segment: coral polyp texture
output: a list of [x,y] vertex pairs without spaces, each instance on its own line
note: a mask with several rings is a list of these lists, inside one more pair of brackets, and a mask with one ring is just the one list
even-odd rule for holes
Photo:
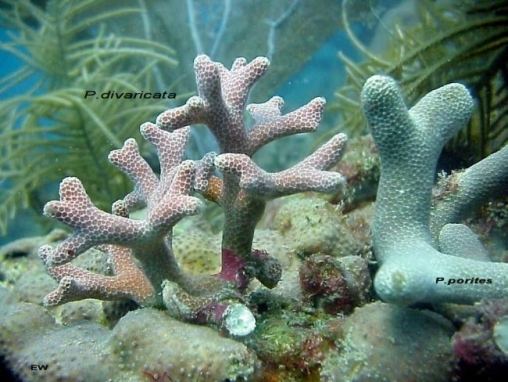
[[[332,192],[343,184],[343,178],[339,173],[325,171],[339,161],[346,143],[346,136],[338,133],[309,157],[287,170],[275,173],[267,173],[256,165],[251,158],[258,149],[277,138],[298,133],[314,131],[320,122],[325,102],[323,98],[316,98],[305,105],[285,115],[281,114],[283,99],[275,96],[265,103],[246,105],[249,90],[268,68],[269,60],[260,56],[249,63],[243,58],[236,59],[230,70],[205,55],[199,55],[194,62],[198,95],[190,98],[185,105],[165,111],[157,117],[157,125],[165,130],[176,131],[190,124],[205,124],[217,139],[222,153],[214,159],[215,167],[223,173],[223,178],[213,176],[209,179],[208,188],[203,192],[204,196],[222,206],[225,216],[222,244],[222,265],[229,261],[242,264],[247,276],[256,278],[267,287],[275,287],[280,277],[280,265],[268,254],[259,257],[259,252],[252,250],[254,229],[264,210],[266,200],[276,197],[304,191]],[[245,124],[244,116],[246,109],[251,115],[255,123],[248,129]]]
[[[136,142],[132,139],[127,140],[122,149],[111,152],[109,160],[126,173],[135,183],[134,191],[121,200],[114,203],[111,214],[100,210],[93,205],[81,183],[77,178],[66,178],[60,184],[60,201],[49,202],[44,209],[45,215],[53,217],[74,229],[73,234],[54,248],[43,246],[38,253],[46,265],[49,273],[60,282],[58,289],[46,297],[45,303],[49,305],[90,297],[110,299],[128,297],[141,304],[155,303],[161,292],[160,285],[167,278],[181,280],[182,276],[174,259],[171,248],[165,241],[175,223],[185,216],[197,213],[201,203],[199,199],[189,195],[197,175],[196,168],[200,166],[191,161],[181,161],[189,130],[183,129],[174,133],[164,132],[149,122],[141,127],[142,135],[155,145],[161,162],[161,174],[158,178],[140,154]],[[98,275],[73,266],[69,261],[90,248],[96,246],[108,253],[114,275],[110,276]],[[138,220],[128,218],[129,211],[142,206],[147,206],[146,219]]]
[[[144,306],[165,306],[173,316],[189,321],[224,326],[233,335],[249,334],[255,326],[254,316],[243,303],[242,294],[251,278],[256,277],[265,287],[274,288],[281,276],[281,265],[265,251],[252,248],[254,229],[263,212],[266,199],[303,191],[335,192],[344,181],[339,173],[326,171],[340,159],[346,140],[346,135],[338,134],[308,157],[289,169],[276,173],[268,173],[257,166],[251,159],[252,154],[263,145],[281,136],[315,130],[319,124],[325,101],[318,97],[295,111],[281,116],[282,98],[275,97],[263,104],[246,105],[249,89],[266,70],[269,63],[266,58],[258,58],[247,64],[244,58],[237,59],[230,70],[204,56],[198,56],[194,64],[199,95],[189,99],[185,105],[162,113],[157,119],[157,124],[145,123],[140,128],[142,136],[156,148],[160,164],[160,174],[156,174],[140,154],[135,139],[128,139],[122,148],[111,152],[109,161],[127,174],[134,184],[134,190],[112,206],[112,213],[104,212],[95,207],[78,178],[65,178],[60,185],[60,200],[49,202],[44,209],[44,213],[70,226],[74,232],[54,248],[44,245],[38,252],[48,271],[59,283],[58,288],[45,297],[45,305],[54,305],[86,298],[111,299],[130,299]],[[172,228],[183,217],[198,213],[202,202],[194,195],[195,191],[221,205],[225,212],[220,271],[217,275],[192,275],[182,271],[175,258],[172,247]],[[217,139],[222,151],[221,156],[211,152],[198,161],[182,160],[190,129],[188,124],[206,123]],[[97,274],[74,265],[70,261],[93,247],[108,255],[112,274]],[[255,124],[248,130],[244,123],[245,108],[252,114]],[[145,217],[137,220],[129,217],[130,212],[146,207]],[[223,173],[222,177],[214,175],[215,168]]]
[[454,184],[436,204],[431,211],[431,196],[437,161],[444,145],[456,132],[467,124],[473,108],[473,101],[467,89],[459,84],[450,84],[430,92],[408,111],[400,90],[393,79],[383,76],[373,76],[365,83],[362,93],[362,105],[380,154],[381,164],[381,175],[376,202],[375,216],[372,230],[375,255],[380,264],[374,283],[378,295],[386,301],[407,304],[418,302],[434,303],[439,302],[472,303],[481,299],[506,297],[508,293],[508,264],[490,262],[482,245],[469,228],[460,224],[466,213],[490,196],[508,189],[508,146],[502,149],[463,172],[452,175]]

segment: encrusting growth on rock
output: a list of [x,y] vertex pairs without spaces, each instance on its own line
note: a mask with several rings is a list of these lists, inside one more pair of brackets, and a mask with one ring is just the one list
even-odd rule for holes
[[[316,98],[304,106],[285,115],[281,114],[283,99],[275,96],[266,103],[246,106],[249,89],[268,68],[269,61],[261,56],[248,63],[242,58],[236,59],[231,70],[203,55],[197,57],[194,64],[199,95],[190,98],[184,106],[171,109],[158,116],[156,124],[146,123],[139,128],[143,137],[155,146],[160,163],[160,175],[156,174],[141,156],[134,138],[126,140],[123,147],[110,153],[109,160],[133,180],[134,190],[112,206],[112,214],[95,208],[78,178],[65,178],[60,185],[60,200],[47,203],[43,213],[70,226],[75,231],[55,248],[43,245],[38,252],[48,271],[59,283],[58,288],[45,297],[45,304],[54,305],[85,298],[116,299],[129,298],[142,305],[165,305],[171,314],[184,320],[223,326],[233,335],[245,335],[254,329],[255,321],[250,311],[243,303],[242,294],[251,278],[255,277],[268,288],[275,287],[281,276],[281,267],[277,260],[264,251],[252,249],[254,229],[263,212],[266,199],[303,191],[331,192],[341,186],[343,178],[339,173],[326,171],[340,160],[346,141],[345,134],[337,134],[309,157],[287,170],[276,173],[265,172],[252,161],[251,156],[263,145],[279,137],[297,133],[314,131],[319,124],[325,102],[323,98]],[[202,202],[193,195],[194,191],[223,206],[225,217],[222,245],[221,271],[216,275],[189,275],[181,270],[174,256],[171,243],[173,226],[183,217],[197,214]],[[214,134],[222,151],[221,156],[210,152],[198,161],[182,160],[189,133],[189,124],[205,123]],[[112,268],[112,275],[96,274],[73,265],[69,262],[93,246],[108,254]],[[137,221],[129,217],[130,212],[146,207],[146,217]],[[244,113],[247,108],[256,123],[249,130],[244,126]],[[216,168],[224,174],[222,178],[213,174]]]
[[[400,90],[393,79],[377,75],[366,81],[362,93],[362,105],[380,154],[381,164],[381,177],[377,194],[375,215],[372,230],[375,255],[380,264],[374,283],[376,291],[381,298],[389,302],[408,304],[419,302],[436,303],[441,302],[472,303],[481,299],[506,297],[508,290],[508,264],[485,261],[484,250],[472,232],[457,220],[464,218],[464,211],[470,210],[483,200],[499,191],[506,191],[508,184],[508,147],[503,148],[465,171],[455,188],[445,200],[435,206],[431,219],[431,196],[437,160],[445,143],[460,129],[465,126],[471,115],[473,104],[472,98],[466,88],[459,84],[448,84],[429,93],[408,111],[404,102]],[[463,281],[483,278],[491,280],[480,284]],[[451,285],[440,280],[464,280]],[[436,234],[441,232],[438,237],[432,235],[431,226]],[[461,244],[457,246],[457,239],[460,235]]]

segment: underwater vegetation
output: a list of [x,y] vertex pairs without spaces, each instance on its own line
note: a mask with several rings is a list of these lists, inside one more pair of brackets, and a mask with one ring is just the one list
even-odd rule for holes
[[[14,117],[2,126],[2,147],[11,160],[2,162],[2,193],[9,195],[21,175],[35,180],[40,166],[54,166],[37,184],[25,183],[16,191],[22,202],[43,204],[44,220],[60,222],[49,234],[21,238],[0,248],[0,370],[24,381],[411,381],[495,381],[508,372],[508,278],[507,232],[508,146],[495,142],[487,122],[489,149],[467,166],[450,165],[453,172],[439,172],[441,152],[455,147],[446,144],[470,127],[481,100],[472,83],[441,82],[433,75],[446,66],[443,55],[456,53],[452,36],[434,43],[439,55],[414,54],[426,63],[408,65],[422,76],[405,81],[409,68],[387,73],[385,63],[359,64],[346,58],[348,96],[337,97],[351,123],[350,137],[335,128],[320,135],[315,150],[288,142],[292,135],[324,130],[326,99],[315,95],[290,108],[275,92],[321,44],[339,18],[354,44],[368,55],[392,45],[390,32],[367,50],[353,34],[369,27],[362,17],[382,10],[371,2],[271,1],[51,1],[32,2],[26,0],[1,3],[10,17],[2,21],[22,31],[2,46],[26,61],[16,77],[4,77],[8,92],[3,111]],[[154,88],[176,93],[175,100],[85,99],[86,91],[145,92]],[[472,4],[454,8],[455,0],[432,2],[418,15],[455,22],[464,8],[466,17],[474,13]],[[74,65],[48,65],[42,47],[27,43],[28,35],[35,41],[47,32],[49,53]],[[416,2],[405,1],[378,19],[386,32],[391,11],[399,16],[407,5],[415,18]],[[300,162],[278,162],[278,147],[294,145]],[[493,2],[474,8],[504,18],[504,5]],[[408,22],[396,33],[411,33],[426,24]],[[416,83],[419,94],[406,92]],[[59,198],[52,190],[59,181]],[[485,43],[485,56],[493,53]]]
[[[508,77],[507,56],[508,2],[502,0],[458,1],[434,1],[428,0],[403,2],[381,19],[372,41],[368,47],[357,37],[348,19],[348,15],[356,2],[347,0],[342,3],[342,14],[343,24],[351,40],[364,59],[358,63],[339,51],[339,56],[345,65],[348,76],[345,85],[338,90],[333,107],[342,117],[341,128],[352,135],[365,134],[365,120],[357,112],[360,102],[360,91],[366,79],[374,74],[385,74],[397,80],[408,102],[413,103],[431,90],[451,82],[458,82],[468,86],[477,105],[466,129],[461,130],[448,144],[447,151],[458,159],[461,165],[471,164],[500,149],[507,143],[508,103]],[[386,30],[390,37],[382,41],[380,29]],[[412,15],[405,24],[403,16]]]
[[2,144],[1,149],[2,204],[0,208],[0,228],[5,231],[7,222],[22,205],[40,210],[45,188],[63,175],[79,173],[82,178],[90,181],[90,192],[97,196],[99,205],[105,207],[111,196],[127,187],[126,179],[114,175],[111,168],[102,165],[99,159],[133,133],[132,122],[142,121],[155,112],[163,109],[163,104],[148,100],[119,100],[115,102],[86,102],[83,98],[84,91],[90,89],[100,92],[110,90],[137,92],[153,86],[154,69],[169,71],[177,65],[174,49],[143,38],[116,35],[107,30],[103,24],[140,11],[128,6],[96,14],[95,8],[104,2],[97,1],[77,2],[50,1],[44,11],[29,1],[14,1],[3,3],[2,23],[16,29],[12,42],[2,44],[2,48],[19,58],[23,63],[18,70],[2,79],[2,90],[6,91],[24,83],[29,90],[0,102]]

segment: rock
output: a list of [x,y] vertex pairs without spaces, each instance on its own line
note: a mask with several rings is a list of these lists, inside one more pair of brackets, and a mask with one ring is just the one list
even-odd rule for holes
[[358,254],[362,249],[360,244],[356,242],[346,224],[346,219],[335,206],[322,199],[314,197],[290,197],[278,212],[274,220],[274,228],[280,232],[288,246],[301,255],[307,255],[318,253],[326,254],[338,257]]
[[339,258],[335,258],[331,256],[315,254],[305,260],[300,269],[300,283],[305,299],[313,303],[314,306],[321,309],[330,314],[336,314],[340,312],[350,312],[354,307],[362,305],[368,300],[371,284],[371,280],[366,260],[359,256],[347,256]]
[[378,302],[356,309],[346,320],[344,327],[345,334],[339,353],[331,353],[323,363],[321,376],[323,381],[370,381],[405,382],[409,381],[428,382],[448,381],[452,356],[450,339],[453,329],[448,321],[436,314]]
[[253,374],[257,360],[256,356],[245,346],[233,340],[222,337],[211,328],[183,323],[172,318],[163,312],[148,308],[130,312],[120,320],[113,330],[108,343],[109,351],[118,358],[118,368],[124,372],[131,378],[137,376],[154,374],[166,376],[175,381],[220,381],[229,380],[234,381],[243,377],[246,381]]

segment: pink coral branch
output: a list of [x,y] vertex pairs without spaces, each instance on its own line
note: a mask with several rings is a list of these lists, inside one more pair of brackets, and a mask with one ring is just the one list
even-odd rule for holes
[[128,219],[123,217],[110,214],[100,210],[92,204],[78,178],[64,178],[60,185],[60,201],[53,201],[46,204],[44,208],[44,214],[58,220],[74,229],[73,234],[59,244],[47,262],[56,265],[62,264],[71,260],[81,253],[95,245],[106,243],[120,244],[125,243],[131,243],[139,237],[143,235],[146,225],[143,221]]
[[260,56],[249,63],[243,58],[237,59],[230,70],[226,69],[222,64],[211,61],[206,55],[199,55],[194,62],[194,67],[198,92],[198,96],[191,97],[184,106],[166,111],[157,117],[156,124],[166,130],[175,130],[190,124],[206,123],[216,137],[222,150],[226,152],[244,152],[248,146],[247,134],[244,127],[244,112],[249,90],[258,78],[267,70],[269,63],[268,59]]
[[[155,145],[161,158],[161,172],[164,177],[160,181],[140,154],[136,143],[130,139],[126,141],[122,149],[113,151],[109,157],[111,161],[130,176],[135,183],[135,191],[113,205],[111,214],[100,210],[92,204],[81,183],[77,178],[66,178],[60,184],[60,201],[47,202],[44,213],[74,228],[74,232],[54,249],[43,247],[40,254],[50,274],[60,282],[59,287],[46,298],[47,304],[57,304],[79,298],[94,297],[106,299],[117,298],[130,298],[138,302],[153,300],[160,291],[162,281],[166,278],[183,279],[172,252],[170,241],[165,240],[174,225],[185,216],[197,213],[201,205],[200,199],[188,195],[194,190],[196,166],[206,173],[206,165],[195,161],[181,161],[189,130],[184,129],[171,133],[161,130],[154,124],[146,124],[141,127],[143,135]],[[68,263],[89,248],[103,244],[113,244],[107,247],[116,275],[110,276],[95,274]],[[129,219],[129,213],[136,197],[148,205],[147,217],[142,220]],[[143,271],[136,264],[134,257],[138,259]]]
[[165,130],[172,131],[193,124],[206,123],[206,112],[205,101],[201,98],[197,96],[193,96],[187,100],[185,105],[168,110],[159,115],[156,120],[156,125]]
[[308,191],[333,192],[345,182],[341,174],[335,172],[321,171],[330,167],[339,160],[343,152],[347,138],[344,134],[337,134],[308,158],[287,170],[275,173],[268,173],[257,166],[250,157],[244,154],[223,154],[217,157],[215,161],[217,168],[224,172],[233,174],[239,177],[239,184],[240,188],[260,197],[267,197],[271,198],[298,192]]
[[[61,200],[48,203],[44,212],[75,229],[73,234],[54,249],[41,248],[41,256],[50,273],[60,282],[59,287],[46,298],[46,304],[57,304],[74,299],[93,297],[108,299],[126,297],[141,303],[154,300],[160,305],[164,295],[166,307],[178,311],[176,315],[187,320],[211,322],[225,327],[235,335],[244,335],[253,330],[254,317],[245,305],[236,303],[254,276],[266,287],[273,288],[281,278],[281,266],[277,260],[264,251],[252,251],[252,243],[255,227],[264,210],[266,199],[303,191],[334,191],[343,181],[341,174],[326,171],[340,159],[346,140],[345,134],[338,134],[306,159],[283,172],[269,173],[258,167],[251,158],[254,152],[270,141],[291,134],[314,131],[319,126],[325,103],[324,98],[315,98],[307,104],[285,115],[281,114],[283,99],[276,96],[264,103],[246,106],[250,89],[269,67],[269,59],[260,56],[249,62],[243,58],[236,59],[230,69],[201,54],[194,62],[198,95],[190,98],[185,105],[164,112],[157,117],[156,124],[144,123],[140,130],[144,138],[155,146],[160,162],[160,176],[155,175],[149,165],[141,156],[134,140],[128,139],[122,148],[111,153],[109,159],[134,181],[134,191],[112,205],[112,214],[101,211],[92,204],[79,180],[75,178],[63,179],[61,186]],[[190,194],[195,190],[224,207],[225,217],[222,245],[222,271],[212,277],[194,277],[181,271],[172,252],[171,243],[171,228],[184,216],[197,214],[202,202]],[[222,154],[209,153],[200,161],[182,161],[190,124],[206,124],[217,139]],[[111,244],[108,250],[114,268],[113,275],[98,275],[67,263],[89,248],[103,244]],[[147,206],[146,218],[139,220],[129,219],[132,209]],[[251,129],[246,128],[244,118],[246,108],[256,121]],[[215,167],[222,172],[222,179],[214,175]]]
[[59,286],[45,297],[44,304],[50,306],[61,304],[66,302],[89,298],[116,299],[131,299],[140,304],[148,302],[154,295],[154,290],[150,282],[143,272],[137,267],[130,249],[118,246],[108,245],[106,249],[112,265],[113,276],[97,274],[73,265],[69,263],[57,266],[53,266],[46,261],[51,257],[53,249],[49,246],[44,246],[39,249],[39,255],[45,264],[49,274],[59,282]]
[[144,204],[148,203],[150,198],[158,183],[158,179],[146,161],[140,155],[137,143],[134,139],[127,139],[122,148],[111,152],[108,157],[109,161],[129,176],[129,178],[133,181],[135,188],[125,200],[126,207],[130,208],[137,205],[142,202]]
[[[249,62],[243,58],[236,59],[230,70],[204,55],[195,58],[194,65],[198,96],[191,97],[184,106],[168,110],[157,117],[157,125],[166,130],[175,130],[193,123],[205,123],[218,141],[222,153],[214,159],[216,168],[223,172],[222,180],[209,173],[210,179],[196,187],[206,198],[218,202],[225,210],[225,220],[222,245],[223,251],[232,253],[228,261],[237,256],[247,264],[254,264],[251,245],[256,222],[262,215],[266,199],[307,190],[330,192],[337,189],[343,181],[341,174],[325,171],[340,159],[346,138],[343,134],[335,137],[308,158],[290,169],[277,173],[268,173],[256,165],[250,158],[260,147],[275,139],[291,134],[314,131],[318,126],[321,119],[325,103],[324,98],[316,98],[293,112],[282,115],[283,99],[275,96],[265,103],[246,105],[250,89],[269,67],[269,60],[261,56]],[[251,113],[255,123],[251,129],[246,128],[244,120],[245,110]],[[263,284],[270,287],[276,284],[277,280],[263,277]],[[263,261],[270,263],[269,256],[265,256]],[[273,272],[274,278],[278,272]]]
[[160,183],[164,185],[171,181],[171,172],[182,160],[186,144],[191,130],[187,127],[182,128],[172,133],[162,130],[152,123],[144,123],[140,128],[140,132],[145,139],[155,146],[159,160],[161,170],[160,177]]
[[[250,89],[253,85],[266,71],[270,63],[266,57],[258,57],[248,63],[244,58],[237,58],[233,64],[231,70],[227,70],[222,64],[217,65],[220,74],[221,88],[225,103],[233,110],[242,114],[242,120],[245,106]],[[205,56],[201,56],[200,60],[206,62],[207,60],[211,62],[209,58]]]
[[209,187],[210,180],[212,177],[215,168],[214,165],[215,158],[217,154],[215,152],[211,152],[206,154],[201,160],[195,162],[194,190],[205,194]]
[[249,149],[248,150],[249,155],[253,154],[262,146],[278,138],[293,134],[314,131],[318,127],[326,101],[322,98],[315,98],[307,104],[290,113],[281,116],[280,109],[284,103],[281,97],[274,97],[264,104],[251,104],[246,108],[251,114],[256,122],[248,134]]

